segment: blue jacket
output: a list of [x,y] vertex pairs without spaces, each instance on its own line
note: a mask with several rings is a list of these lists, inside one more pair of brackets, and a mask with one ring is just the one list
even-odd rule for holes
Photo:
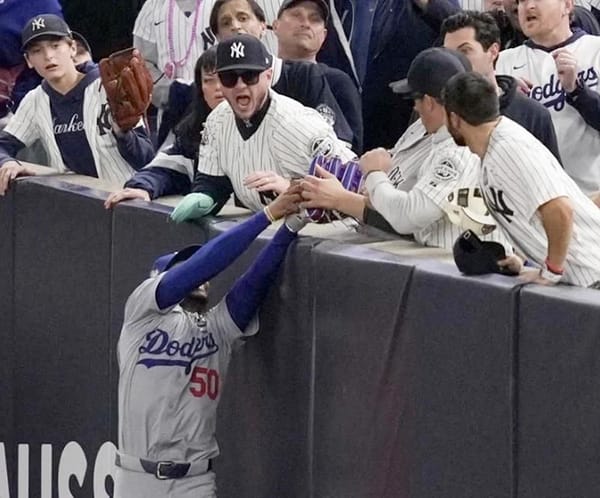
[[[433,29],[421,10],[410,0],[379,0],[375,10],[369,43],[369,54],[364,81],[362,83],[362,105],[364,132],[363,142],[365,150],[380,146],[391,147],[407,127],[413,104],[392,92],[389,83],[406,77],[410,63],[419,52],[434,45],[440,32]],[[340,69],[353,76],[352,62],[343,47],[343,39],[347,39],[347,31],[350,24],[360,22],[360,19],[348,20],[352,15],[352,2],[366,0],[329,0],[331,12],[327,38],[318,57],[319,61]],[[450,5],[453,12],[459,9],[452,1]],[[340,24],[336,22],[336,18],[344,21]]]

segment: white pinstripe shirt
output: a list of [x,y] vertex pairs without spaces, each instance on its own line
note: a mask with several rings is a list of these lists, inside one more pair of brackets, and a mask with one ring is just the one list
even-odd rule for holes
[[564,268],[565,272],[562,281],[575,285],[588,286],[600,279],[600,209],[588,198],[565,172],[556,159],[538,140],[522,127],[508,118],[503,116],[491,135],[487,151],[483,159],[480,180],[482,191],[491,213],[499,224],[511,238],[515,246],[529,259],[542,267],[547,256],[548,243],[546,233],[538,212],[539,207],[549,201],[561,197],[568,197],[573,205],[574,211],[573,231]]
[[330,155],[336,155],[346,161],[355,157],[354,153],[338,140],[332,128],[321,116],[318,112],[271,90],[271,104],[263,120],[251,137],[244,141],[237,127],[234,113],[227,102],[223,102],[208,116],[199,153],[198,172],[214,176],[227,176],[231,181],[235,194],[247,208],[258,211],[264,207],[258,192],[247,188],[243,185],[244,178],[253,172],[261,170],[272,171],[286,178],[303,176],[307,174],[313,155],[317,148],[322,151],[328,150]]
[[[111,130],[110,120],[106,95],[98,77],[85,88],[83,102],[83,126],[99,179],[121,186],[126,181],[132,176],[135,171],[119,152],[116,139]],[[29,146],[39,139],[48,155],[48,165],[62,172],[69,171],[63,160],[54,132],[50,98],[40,85],[27,94],[4,130],[22,142],[25,146]]]

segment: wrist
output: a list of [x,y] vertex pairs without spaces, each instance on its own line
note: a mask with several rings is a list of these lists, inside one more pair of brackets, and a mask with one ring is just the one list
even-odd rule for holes
[[276,213],[273,213],[269,206],[265,206],[263,210],[264,213],[269,222],[271,223],[275,222],[278,218],[278,216],[276,216]]
[[561,275],[565,272],[564,271],[563,267],[559,265],[553,264],[549,261],[549,257],[548,259],[547,257],[544,263],[544,268],[545,268],[549,271],[557,275]]

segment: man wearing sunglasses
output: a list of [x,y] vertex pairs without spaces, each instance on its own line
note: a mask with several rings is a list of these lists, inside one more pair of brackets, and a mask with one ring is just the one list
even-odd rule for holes
[[[253,211],[259,211],[274,198],[275,192],[246,184],[245,179],[256,171],[272,171],[285,188],[291,178],[306,176],[313,155],[338,156],[346,162],[355,156],[336,136],[332,128],[318,112],[270,89],[272,76],[272,56],[258,38],[243,33],[220,42],[217,47],[217,70],[226,102],[219,105],[208,117],[199,149],[198,167],[191,193],[183,199],[170,216],[177,222],[199,218],[208,214],[217,214],[233,192],[243,206]],[[273,179],[263,178],[264,185],[270,185]]]

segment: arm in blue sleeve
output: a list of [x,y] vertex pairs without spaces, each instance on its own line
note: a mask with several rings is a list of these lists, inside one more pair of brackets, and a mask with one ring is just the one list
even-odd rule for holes
[[0,166],[8,161],[15,160],[16,155],[18,151],[25,147],[25,144],[12,135],[4,131],[0,131]]
[[211,197],[215,203],[215,206],[209,214],[212,215],[216,215],[223,207],[233,192],[233,187],[230,179],[226,176],[219,176],[207,175],[196,171],[196,174],[192,188],[192,192],[205,194]]
[[279,269],[290,243],[295,239],[297,234],[289,230],[284,224],[277,232],[270,243],[261,252],[255,261],[247,271],[235,284],[226,297],[226,304],[232,319],[240,330],[244,331],[258,310],[275,280]]
[[179,172],[172,169],[157,166],[155,167],[147,167],[135,173],[132,178],[127,181],[124,186],[126,188],[135,188],[145,190],[149,195],[152,200],[162,196],[171,195],[185,195],[191,192],[191,183],[188,175]]
[[244,222],[213,239],[204,245],[189,259],[167,271],[156,288],[156,301],[159,309],[165,309],[182,301],[191,291],[212,278],[226,268],[241,254],[247,249],[252,242],[270,223],[262,210]]
[[121,134],[114,133],[117,143],[118,150],[124,159],[136,170],[140,170],[147,164],[151,162],[155,155],[155,151],[151,141],[144,127],[140,126]]
[[586,86],[582,86],[576,96],[569,95],[568,93],[566,99],[568,104],[574,107],[580,114],[588,125],[589,125],[600,132],[600,95]]

